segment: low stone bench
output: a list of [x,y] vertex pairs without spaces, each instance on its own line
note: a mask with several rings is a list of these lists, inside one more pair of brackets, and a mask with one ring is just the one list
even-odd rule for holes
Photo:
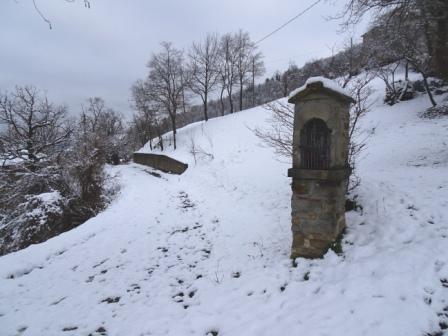
[[188,167],[188,165],[165,155],[156,154],[150,153],[133,153],[133,161],[136,163],[151,167],[158,170],[168,173],[181,175]]

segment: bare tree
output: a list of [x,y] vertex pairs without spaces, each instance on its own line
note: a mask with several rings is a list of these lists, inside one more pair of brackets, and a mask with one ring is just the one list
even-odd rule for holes
[[291,82],[293,78],[295,73],[297,73],[299,69],[298,68],[294,63],[290,62],[288,68],[281,76],[282,89],[282,93],[283,97],[287,96],[291,90]]
[[268,130],[255,129],[254,131],[256,136],[263,140],[267,145],[273,148],[275,152],[279,157],[283,157],[287,159],[291,159],[293,154],[293,150],[292,146],[293,142],[294,118],[294,106],[282,101],[276,101],[265,104],[264,107],[271,112],[271,116],[268,120],[270,127]]
[[252,99],[252,106],[256,106],[255,97],[255,79],[261,76],[265,73],[265,69],[263,60],[262,59],[263,57],[261,53],[257,52],[256,53],[252,53],[250,56],[250,66],[251,64],[250,73],[251,77]]
[[121,115],[114,110],[107,107],[104,100],[99,97],[92,97],[87,100],[87,106],[82,106],[81,116],[78,129],[78,133],[85,136],[85,142],[92,142],[86,145],[97,149],[98,153],[107,163],[118,164],[121,158],[125,157],[123,140],[124,136],[124,128]]
[[243,96],[244,88],[247,84],[251,84],[254,90],[255,85],[255,78],[263,74],[264,72],[264,65],[261,52],[258,52],[255,43],[251,41],[249,33],[239,30],[234,36],[235,44],[237,77],[239,88],[239,110],[243,110]]
[[218,68],[219,54],[219,49],[218,38],[216,34],[208,34],[203,41],[197,43],[193,43],[192,47],[189,53],[190,62],[189,66],[191,70],[191,77],[190,88],[192,92],[200,96],[203,103],[204,120],[208,122],[208,100],[209,94],[214,88],[217,83],[219,74]]
[[357,173],[357,162],[366,145],[371,133],[364,130],[359,127],[359,122],[370,110],[373,103],[368,99],[372,93],[372,88],[370,87],[370,83],[374,78],[376,74],[366,71],[355,77],[351,77],[350,81],[345,83],[345,88],[349,91],[355,102],[351,107],[350,111],[349,128],[349,141],[348,164],[351,170],[351,172],[348,183],[348,190],[349,192],[355,189],[360,183],[360,179]]
[[249,33],[239,30],[234,37],[236,49],[236,62],[237,76],[239,87],[239,110],[241,111],[243,108],[243,90],[249,79],[249,77],[252,67],[251,61],[251,57],[254,52],[255,46],[253,42],[251,42],[250,38]]
[[430,101],[433,107],[437,105],[436,101],[434,99],[430,88],[428,82],[428,78],[433,69],[432,64],[432,59],[431,52],[429,49],[429,42],[426,38],[426,43],[420,41],[417,37],[418,32],[418,28],[416,29],[411,29],[401,30],[402,34],[400,34],[403,40],[405,45],[404,56],[405,60],[417,71],[422,75],[424,85]]
[[49,102],[45,95],[33,86],[27,86],[23,87],[16,87],[14,92],[0,94],[0,123],[4,125],[4,130],[0,135],[0,142],[3,149],[3,153],[7,155],[7,159],[21,158],[34,164],[41,160],[44,157],[55,154],[59,150],[61,150],[61,146],[68,138],[71,133],[71,129],[66,122],[66,112],[67,110],[65,106],[56,106]]
[[[230,108],[230,113],[234,113],[233,94],[233,88],[237,79],[237,67],[236,69],[237,55],[236,49],[237,47],[236,42],[232,34],[228,33],[221,37],[220,44],[220,70],[221,94],[221,104],[222,108],[224,107],[223,96],[224,90],[226,91],[228,96]],[[222,109],[222,114],[224,112]]]
[[250,84],[252,91],[252,101],[254,104],[255,96],[255,79],[264,73],[264,64],[262,60],[262,54],[258,52],[255,44],[251,41],[248,33],[241,30],[234,34],[228,33],[222,36],[220,41],[219,56],[219,72],[218,77],[220,85],[220,96],[221,114],[224,115],[225,104],[224,103],[224,92],[226,92],[229,101],[230,113],[233,113],[235,109],[234,104],[233,89],[236,84],[239,88],[239,110],[243,110],[243,94],[246,86]]
[[97,134],[104,139],[105,138],[119,136],[123,131],[122,116],[111,108],[107,107],[104,100],[99,97],[92,97],[87,99],[88,105],[86,106],[82,106],[81,118],[81,122],[84,132],[89,132]]
[[[133,129],[135,136],[139,139],[137,144],[139,147],[145,145],[148,141],[151,150],[157,146],[159,146],[163,152],[163,139],[162,135],[164,130],[162,126],[164,116],[160,113],[163,108],[159,108],[156,103],[151,98],[147,83],[139,79],[132,87],[131,90],[133,102],[132,106],[137,112],[132,121]],[[159,140],[158,144],[153,142],[156,136]]]
[[[45,23],[47,23],[49,27],[49,29],[52,29],[53,27],[51,20],[47,18],[47,17],[43,12],[38,5],[37,0],[32,0],[33,5],[35,10],[37,13]],[[91,6],[90,0],[83,0],[84,6],[86,8],[90,8]],[[72,3],[76,2],[76,0],[64,0],[65,2]]]
[[347,0],[342,11],[335,16],[334,18],[343,19],[343,26],[346,28],[351,25],[358,24],[367,13],[371,13],[375,17],[380,17],[386,14],[390,17],[399,17],[403,20],[405,20],[412,6],[415,4],[415,0]]
[[386,88],[386,97],[385,102],[390,105],[394,105],[399,101],[400,95],[399,89],[396,85],[396,73],[400,66],[400,62],[396,62],[383,66],[379,66],[375,71],[378,78],[382,79],[385,84]]
[[106,113],[106,109],[105,102],[102,98],[98,97],[91,97],[87,99],[87,105],[81,105],[81,124],[83,127],[82,132],[90,132],[95,133],[99,126],[100,120],[103,114]]
[[220,94],[219,98],[220,106],[221,116],[224,116],[225,112],[225,108],[224,95],[227,89],[227,77],[226,75],[224,63],[221,66],[220,64],[219,73],[218,77],[219,75],[220,90]]
[[171,43],[167,42],[161,42],[162,51],[156,54],[153,54],[148,64],[149,71],[148,80],[148,92],[152,100],[158,104],[168,114],[171,121],[171,126],[173,134],[173,141],[174,147],[176,150],[176,134],[177,132],[176,119],[179,107],[182,107],[184,90],[188,85],[189,81],[187,77],[184,62],[183,52],[173,47]]
[[132,107],[137,111],[137,115],[134,115],[132,123],[135,129],[136,135],[140,138],[139,145],[142,146],[149,141],[151,151],[154,148],[152,143],[154,135],[153,133],[154,115],[156,111],[153,109],[150,103],[150,99],[146,89],[146,85],[144,81],[138,80],[131,86],[132,103]]
[[191,134],[190,139],[189,153],[192,155],[194,159],[195,165],[201,160],[207,160],[209,161],[214,159],[214,158],[213,154],[209,153],[202,148],[201,146],[197,145],[193,134]]

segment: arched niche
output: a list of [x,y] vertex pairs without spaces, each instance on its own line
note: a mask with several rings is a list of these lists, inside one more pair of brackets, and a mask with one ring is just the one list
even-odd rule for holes
[[328,128],[326,123],[322,119],[314,118],[306,122],[303,126],[300,132],[300,168],[305,169],[325,170],[330,168],[330,157],[331,135],[331,130]]

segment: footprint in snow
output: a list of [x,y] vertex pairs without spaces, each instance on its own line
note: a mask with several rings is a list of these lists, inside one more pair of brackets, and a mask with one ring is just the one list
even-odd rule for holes
[[93,333],[89,333],[88,336],[106,336],[107,334],[107,330],[103,327],[102,326],[100,327]]
[[128,290],[127,288],[127,292],[129,293],[133,293],[140,294],[140,291],[141,287],[137,284],[131,284],[129,288]]
[[121,297],[117,296],[118,297],[109,297],[105,299],[102,300],[101,303],[109,303],[107,304],[118,303],[120,301]]
[[65,297],[63,297],[51,303],[50,306],[56,305],[60,303],[61,302],[67,298]]
[[92,266],[92,268],[96,268],[100,266],[105,263],[105,262],[109,260],[109,258],[105,258],[107,259],[104,259],[98,263]]
[[28,326],[21,326],[17,328],[18,333],[21,334],[27,330],[28,328]]
[[78,329],[78,327],[76,326],[67,326],[69,327],[65,327],[61,330],[64,332],[73,331]]
[[186,192],[182,191],[181,190],[178,194],[178,198],[179,198],[181,202],[180,207],[182,209],[185,211],[187,211],[191,208],[195,208],[196,207],[195,203],[194,203],[190,200],[189,196]]

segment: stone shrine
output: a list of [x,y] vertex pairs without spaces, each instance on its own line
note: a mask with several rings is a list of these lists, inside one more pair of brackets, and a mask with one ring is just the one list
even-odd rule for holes
[[322,77],[315,77],[307,80],[304,86],[297,89],[290,94],[288,102],[294,104],[293,167],[288,170],[288,176],[292,178],[292,228],[293,238],[291,258],[301,257],[312,258],[322,257],[331,245],[341,234],[345,227],[345,201],[350,170],[348,164],[349,138],[349,113],[350,105],[354,101],[347,92],[332,81]]

